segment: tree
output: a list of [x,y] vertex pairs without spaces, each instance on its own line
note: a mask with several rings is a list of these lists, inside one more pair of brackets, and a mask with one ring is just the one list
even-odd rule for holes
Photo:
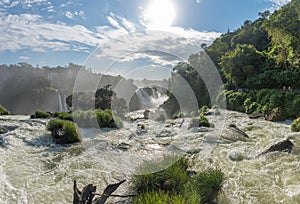
[[220,64],[221,68],[224,73],[226,78],[230,81],[238,88],[242,88],[252,86],[249,84],[247,84],[247,80],[248,80],[255,75],[259,73],[260,67],[260,65],[263,59],[263,57],[261,53],[257,51],[253,45],[242,45],[238,44],[236,48],[234,50],[227,53],[222,58]]

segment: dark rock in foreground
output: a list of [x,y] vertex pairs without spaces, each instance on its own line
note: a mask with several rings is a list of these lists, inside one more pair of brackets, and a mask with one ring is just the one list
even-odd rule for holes
[[260,154],[259,156],[265,154],[278,151],[281,152],[286,152],[291,153],[292,149],[293,151],[294,144],[289,140],[285,140],[283,141],[278,143],[274,145],[273,145],[269,148]]

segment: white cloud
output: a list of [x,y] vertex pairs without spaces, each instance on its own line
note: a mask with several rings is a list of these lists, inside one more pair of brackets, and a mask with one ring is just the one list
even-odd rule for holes
[[87,46],[95,47],[99,45],[101,39],[95,35],[95,33],[84,27],[80,25],[70,26],[60,24],[56,24],[50,23],[43,21],[42,17],[38,15],[22,14],[20,15],[12,15],[4,16],[0,17],[0,31],[2,34],[0,40],[0,51],[8,50],[15,51],[27,49],[31,49],[34,51],[44,52],[48,50],[60,51],[63,50],[71,50],[75,44],[83,44]]
[[267,0],[272,3],[272,7],[269,9],[272,11],[278,9],[283,6],[292,1],[290,0]]
[[107,19],[108,21],[113,27],[123,30],[123,29],[127,31],[128,32],[134,32],[136,31],[136,27],[135,27],[134,23],[133,23],[125,18],[117,15],[111,12],[109,16],[107,16]]
[[99,47],[96,53],[96,57],[112,60],[119,60],[127,62],[143,58],[153,61],[155,63],[163,65],[172,65],[179,60],[185,60],[190,55],[200,51],[202,42],[209,44],[220,35],[220,33],[210,32],[201,32],[191,29],[186,29],[178,27],[172,27],[164,31],[154,31],[146,30],[138,32],[135,24],[124,18],[111,13],[107,18],[108,22],[112,25],[98,26],[93,31],[81,25],[70,26],[63,23],[54,23],[46,22],[42,16],[28,14],[0,16],[0,32],[2,33],[0,39],[0,51],[10,50],[11,51],[16,51],[29,49],[37,52],[56,51],[65,51],[70,50],[84,52],[89,52],[91,48]]
[[173,27],[166,31],[150,31],[150,30],[126,34],[119,33],[118,37],[114,39],[108,39],[95,53],[95,57],[98,59],[108,59],[115,61],[130,62],[142,58],[150,60],[155,63],[163,65],[174,65],[179,61],[186,60],[192,53],[198,53],[201,49],[201,44],[204,43],[210,44],[214,39],[220,36],[220,33],[208,32],[201,32],[190,29],[187,30],[182,28]]
[[76,11],[72,13],[71,11],[66,11],[64,15],[68,18],[74,20],[78,18],[78,17],[82,19],[86,19],[85,16],[85,15],[84,11]]
[[31,58],[27,56],[20,56],[19,59],[24,60],[30,60]]

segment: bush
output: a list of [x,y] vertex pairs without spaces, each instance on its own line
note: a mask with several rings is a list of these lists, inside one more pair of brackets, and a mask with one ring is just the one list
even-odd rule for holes
[[206,117],[202,114],[201,115],[200,113],[199,118],[193,118],[190,123],[189,126],[189,128],[196,127],[210,127],[211,125]]
[[179,118],[183,118],[184,116],[185,115],[181,112],[177,113],[179,114],[174,114],[173,117],[174,120]]
[[[147,192],[160,191],[168,191],[174,193],[180,193],[184,187],[185,184],[188,180],[188,175],[186,170],[188,167],[188,162],[186,158],[181,158],[173,164],[166,169],[162,171],[150,174],[142,175],[136,175],[134,178],[134,189],[138,194]],[[153,163],[145,163],[141,168],[141,170],[145,169],[147,170],[151,169],[155,170],[155,166],[157,170],[158,169],[166,164],[166,162],[170,162],[173,158],[167,158],[164,160],[159,162]]]
[[50,114],[42,111],[37,111],[29,117],[34,118],[49,118],[52,116]]
[[63,120],[66,120],[73,121],[73,118],[72,113],[65,112],[61,112],[60,114],[59,112],[57,117]]
[[200,114],[199,119],[199,125],[200,127],[204,126],[205,127],[210,127],[210,124],[208,120],[204,115],[205,114]]
[[[57,119],[56,119],[49,121],[46,127],[48,129],[47,130],[51,131],[52,135],[53,138],[55,142],[61,144],[65,144],[77,142],[81,142],[82,141],[82,137],[80,133],[80,131],[76,124],[70,121]],[[61,131],[62,135],[58,134],[58,131]]]
[[198,113],[201,114],[206,114],[207,113],[209,109],[208,106],[204,106],[200,109],[199,109]]
[[87,110],[85,111],[81,110],[77,110],[71,113],[66,112],[58,113],[53,114],[58,116],[57,117],[63,120],[75,121],[78,125],[79,127],[86,128],[99,128],[97,127],[104,128],[104,127],[113,128],[122,127],[122,122],[120,118],[115,116],[113,116],[113,114],[111,110],[102,110],[99,109],[95,110]]
[[218,194],[222,191],[223,183],[225,179],[223,172],[219,169],[210,168],[208,169],[200,172],[193,177],[192,178],[188,184],[189,188],[193,189],[201,195],[202,201],[204,203],[211,203]]
[[199,200],[202,200],[197,196],[199,195],[192,196],[188,195],[190,196],[176,195],[170,194],[167,192],[161,191],[155,192],[157,191],[153,191],[151,192],[147,192],[140,194],[134,198],[133,204],[185,204],[185,203],[190,204],[199,204]]
[[0,107],[0,115],[8,115],[11,113],[9,111],[5,109],[1,104]]
[[[182,158],[163,171],[145,175],[135,175],[133,182],[135,191],[138,195],[133,199],[133,203],[138,204],[143,204],[147,203],[152,204],[156,203],[167,204],[184,204],[186,203],[191,204],[202,203],[212,203],[212,202],[222,190],[224,179],[224,175],[220,169],[209,168],[191,177],[189,177],[187,169],[188,167],[188,162],[186,158]],[[142,169],[147,168],[151,169],[157,167],[157,165],[162,165],[163,161],[153,163],[147,163],[141,167]]]
[[295,119],[292,124],[291,126],[291,130],[294,132],[300,132],[300,116],[299,118]]

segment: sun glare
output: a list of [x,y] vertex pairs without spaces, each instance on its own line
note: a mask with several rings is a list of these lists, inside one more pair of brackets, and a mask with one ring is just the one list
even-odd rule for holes
[[147,28],[152,29],[163,29],[167,28],[171,26],[175,18],[176,13],[175,10],[173,3],[171,0],[152,0],[145,12],[145,19],[147,24]]

